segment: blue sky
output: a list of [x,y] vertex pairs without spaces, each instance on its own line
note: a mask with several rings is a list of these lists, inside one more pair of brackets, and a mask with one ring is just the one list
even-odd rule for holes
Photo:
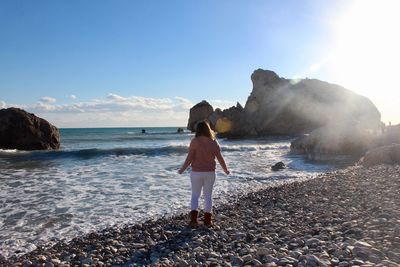
[[[374,99],[372,90],[357,90],[364,85],[336,73],[330,56],[337,46],[338,27],[334,24],[350,9],[352,1],[320,1],[316,0],[292,1],[118,1],[40,1],[1,0],[0,8],[0,106],[20,106],[41,115],[60,127],[143,126],[186,125],[189,106],[207,98],[214,106],[228,107],[238,101],[244,105],[252,87],[250,75],[257,68],[271,69],[284,77],[312,77],[343,85],[357,92]],[[387,118],[398,118],[387,113]]]

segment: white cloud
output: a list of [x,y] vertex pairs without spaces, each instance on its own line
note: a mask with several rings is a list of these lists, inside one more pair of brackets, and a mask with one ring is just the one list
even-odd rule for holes
[[73,94],[69,96],[70,99],[75,100],[77,98],[76,95]]
[[112,106],[115,108],[130,109],[140,109],[159,110],[163,110],[172,108],[173,104],[172,100],[168,98],[152,98],[137,96],[124,97],[114,94],[110,93],[104,101],[100,100],[97,100],[97,105]]
[[45,97],[40,98],[40,102],[45,103],[55,103],[56,101],[56,99],[52,97],[47,96],[43,96]]
[[189,109],[193,106],[195,105],[189,100],[185,98],[177,96],[175,96],[175,99],[178,100],[179,104],[184,108]]
[[181,126],[186,125],[189,114],[189,110],[193,105],[191,101],[185,98],[179,96],[172,98],[154,98],[139,96],[121,96],[110,92],[106,97],[82,102],[66,104],[57,104],[47,101],[48,102],[41,101],[34,104],[10,105],[18,107],[34,113],[50,121],[59,127],[75,127],[126,126]]
[[210,100],[209,102],[213,107],[214,109],[219,108],[223,110],[229,108],[233,106],[236,106],[237,102],[235,101],[228,100],[224,100],[214,99],[215,100]]
[[115,94],[109,93],[107,97],[107,99],[117,102],[123,102],[127,100],[128,99]]
[[6,108],[6,103],[4,101],[0,101],[0,109],[2,109]]

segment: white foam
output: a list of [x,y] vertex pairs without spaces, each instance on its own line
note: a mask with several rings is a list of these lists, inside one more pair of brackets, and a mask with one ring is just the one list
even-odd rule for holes
[[0,149],[0,153],[14,153],[18,151],[17,149]]

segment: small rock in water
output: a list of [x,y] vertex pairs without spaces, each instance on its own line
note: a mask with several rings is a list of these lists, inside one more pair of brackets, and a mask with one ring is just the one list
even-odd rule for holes
[[276,171],[280,170],[285,169],[285,164],[283,162],[279,162],[277,163],[270,168],[274,171]]

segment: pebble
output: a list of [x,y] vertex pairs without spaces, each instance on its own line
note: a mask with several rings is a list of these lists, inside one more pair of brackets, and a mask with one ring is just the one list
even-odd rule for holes
[[243,262],[246,263],[251,262],[253,259],[252,255],[246,254],[248,255],[244,255],[242,258]]

